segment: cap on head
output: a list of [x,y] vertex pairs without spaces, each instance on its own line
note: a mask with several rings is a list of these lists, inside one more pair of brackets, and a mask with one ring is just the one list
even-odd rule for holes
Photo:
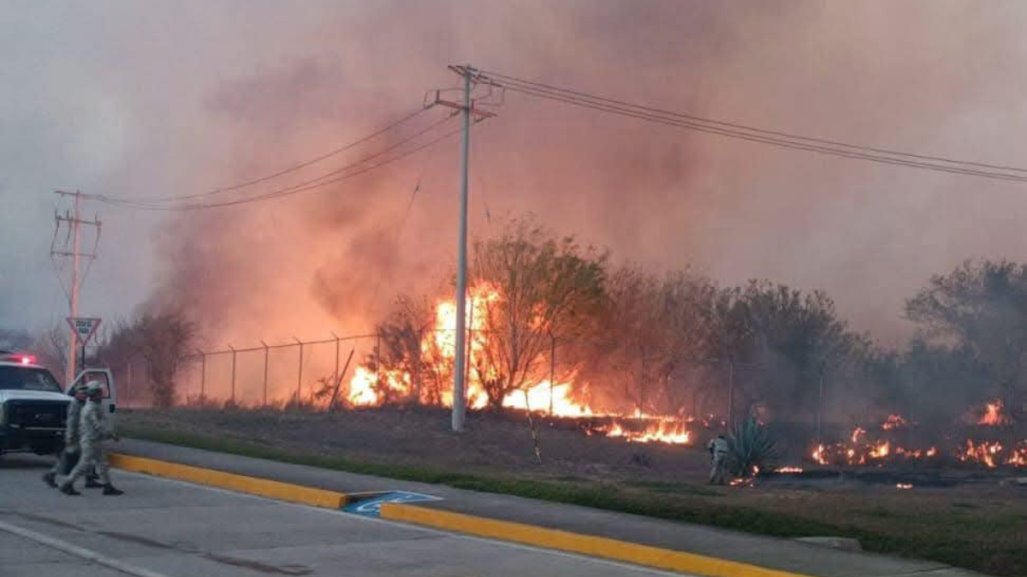
[[85,386],[85,392],[91,396],[95,394],[103,393],[103,388],[102,384],[98,381],[89,381]]

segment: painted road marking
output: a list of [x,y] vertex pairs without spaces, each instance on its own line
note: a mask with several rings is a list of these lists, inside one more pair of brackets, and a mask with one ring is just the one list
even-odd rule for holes
[[92,550],[81,547],[60,539],[39,533],[14,525],[0,521],[0,531],[7,532],[80,558],[135,577],[167,577],[163,574],[128,564]]
[[412,503],[444,500],[440,497],[420,493],[405,491],[392,491],[387,493],[349,505],[342,509],[346,512],[376,518],[380,517],[380,510],[383,503]]

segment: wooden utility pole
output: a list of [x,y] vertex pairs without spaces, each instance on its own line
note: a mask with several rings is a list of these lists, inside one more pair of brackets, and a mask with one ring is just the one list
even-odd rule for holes
[[[97,255],[96,250],[100,238],[101,223],[95,216],[93,220],[82,220],[80,212],[82,195],[80,191],[70,192],[58,190],[56,194],[63,197],[69,196],[73,198],[73,209],[62,214],[55,213],[55,228],[51,248],[51,258],[55,260],[67,258],[71,260],[70,281],[65,288],[69,303],[69,318],[77,318],[79,314],[80,289],[86,275],[79,271],[84,258],[87,262],[86,272]],[[65,384],[70,386],[77,373],[77,335],[72,328],[69,334],[68,353],[65,371]],[[83,252],[81,248],[81,229],[84,225],[94,227],[94,245],[91,251]],[[63,242],[59,243],[59,239],[62,228],[66,230]],[[85,365],[85,351],[83,346],[81,365]],[[61,278],[62,287],[65,281]]]

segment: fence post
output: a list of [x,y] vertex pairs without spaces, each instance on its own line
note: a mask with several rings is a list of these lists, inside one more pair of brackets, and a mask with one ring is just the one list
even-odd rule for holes
[[126,371],[125,394],[125,407],[129,406],[130,396],[130,392],[132,377],[132,357],[130,357],[127,362]]
[[382,365],[381,348],[381,332],[379,327],[376,331],[376,341],[375,350],[376,364],[375,362],[376,370],[376,383],[381,386]]
[[232,405],[235,405],[235,397],[236,375],[236,350],[230,345],[229,345],[232,355],[231,382],[231,394],[230,398]]
[[549,416],[552,417],[554,412],[554,390],[555,368],[556,339],[550,330],[549,335],[551,339],[550,373],[549,384]]
[[269,346],[261,339],[261,344],[263,345],[265,354],[264,357],[263,386],[263,407],[267,406],[268,377],[269,365]]
[[733,431],[734,423],[734,363],[733,358],[729,360],[729,384],[728,407],[728,429]]
[[822,412],[824,388],[824,378],[825,368],[823,364],[821,364],[819,372],[818,394],[816,418],[816,436],[818,445],[822,443]]
[[335,340],[335,353],[334,374],[336,379],[340,379],[342,375],[339,375],[340,351],[340,338],[332,330],[331,334]]
[[298,378],[296,400],[297,409],[299,407],[302,397],[302,382],[303,374],[304,352],[304,343],[294,336],[294,340],[299,344],[299,363]]
[[198,348],[197,351],[201,358],[201,374],[200,393],[201,403],[206,399],[205,392],[205,377],[206,357],[206,353]]

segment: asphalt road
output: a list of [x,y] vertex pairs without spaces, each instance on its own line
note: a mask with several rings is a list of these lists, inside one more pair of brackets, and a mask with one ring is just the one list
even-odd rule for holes
[[121,497],[103,497],[94,489],[79,497],[67,497],[46,486],[40,479],[49,462],[35,457],[8,455],[0,457],[0,577],[103,577],[133,575],[140,577],[252,576],[305,575],[474,577],[478,576],[583,576],[594,577],[670,575],[654,570],[393,523],[340,512],[289,504],[178,482],[113,470],[114,483],[127,492]]

